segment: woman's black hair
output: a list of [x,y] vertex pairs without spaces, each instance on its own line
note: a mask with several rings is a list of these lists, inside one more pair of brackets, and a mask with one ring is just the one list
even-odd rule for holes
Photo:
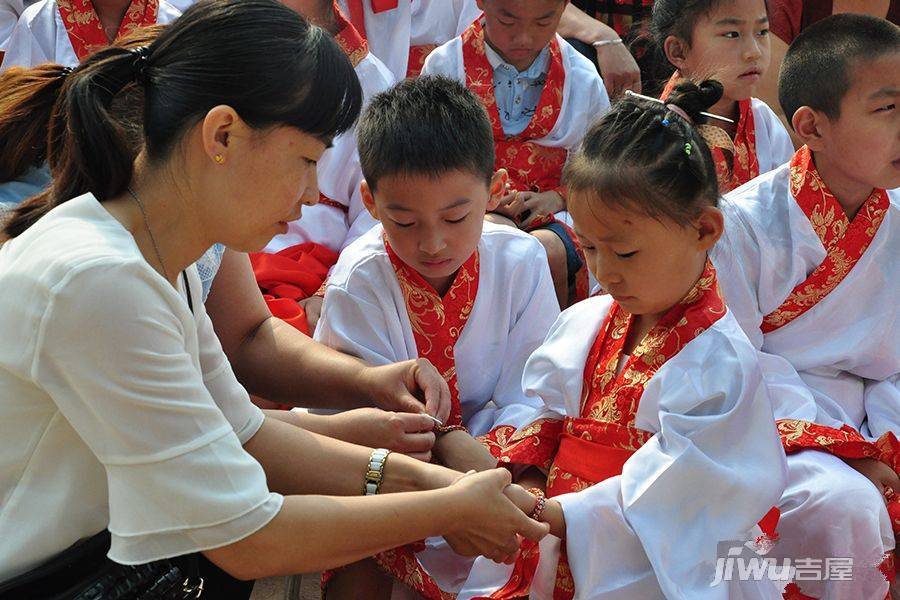
[[[626,98],[615,105],[611,111],[589,129],[581,145],[569,160],[564,172],[564,180],[573,196],[581,196],[605,206],[637,211],[654,218],[671,220],[684,226],[706,206],[717,206],[719,193],[715,166],[709,149],[695,126],[706,122],[701,114],[721,99],[723,88],[719,81],[707,80],[698,85],[689,81],[679,82],[665,105],[641,99]],[[691,117],[689,121],[667,105],[675,105]]]
[[101,201],[123,194],[131,181],[133,162],[138,150],[110,111],[117,94],[136,79],[144,88],[143,147],[151,164],[167,160],[184,135],[216,105],[230,105],[249,126],[259,130],[287,125],[329,142],[332,137],[351,128],[361,110],[362,91],[352,63],[328,34],[275,0],[202,0],[190,8],[145,49],[106,48],[89,57],[66,80],[49,129],[49,149],[53,186],[42,203],[29,202],[15,212],[3,231],[10,238],[18,235],[56,205],[90,191]]

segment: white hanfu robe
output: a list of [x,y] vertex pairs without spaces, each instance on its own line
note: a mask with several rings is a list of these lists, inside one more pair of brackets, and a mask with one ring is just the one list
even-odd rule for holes
[[[837,287],[800,316],[765,335],[761,329],[764,317],[779,308],[795,287],[806,279],[826,258],[826,251],[810,220],[790,192],[791,165],[786,164],[727,194],[722,205],[726,218],[726,232],[711,255],[720,275],[720,283],[727,303],[755,347],[760,348],[764,373],[770,387],[776,419],[800,420],[835,428],[847,425],[872,439],[889,432],[900,434],[900,323],[897,319],[897,300],[900,290],[900,191],[888,191],[890,205],[868,248]],[[802,592],[821,598],[883,598],[889,585],[870,567],[894,547],[894,538],[883,498],[868,480],[837,457],[814,449],[788,455],[789,483],[781,502],[780,540],[772,555],[806,559],[854,558],[853,581],[800,581]]]
[[[566,523],[566,541],[549,535],[540,543],[540,561],[531,587],[530,598],[552,599],[561,544],[565,543],[576,599],[696,599],[780,598],[779,586],[771,580],[721,583],[715,586],[717,563],[730,546],[740,546],[756,524],[779,499],[785,483],[784,457],[772,420],[770,404],[754,350],[730,313],[726,313],[664,363],[643,387],[633,426],[653,436],[625,461],[622,473],[577,492],[555,496],[562,506]],[[589,354],[613,302],[608,295],[583,300],[562,313],[543,344],[527,362],[523,383],[528,395],[542,399],[543,408],[531,419],[582,417],[584,374]],[[512,568],[479,557],[459,599],[488,596],[507,582]]]
[[[559,312],[543,248],[533,237],[508,227],[485,223],[479,246],[479,275],[478,290],[472,311],[455,347],[460,404],[464,422],[472,435],[481,435],[500,425],[518,425],[537,405],[535,398],[526,398],[521,388],[521,375],[526,359],[540,344]],[[346,248],[335,265],[327,284],[323,309],[314,336],[316,340],[374,365],[384,365],[419,357],[405,301],[383,241],[383,228],[379,224]]]
[[370,49],[388,68],[398,81],[407,78],[411,46],[439,46],[461,33],[480,13],[474,0],[398,0],[396,7],[376,12],[372,0],[339,0],[340,9],[347,15],[352,15],[351,5],[355,3],[361,4],[364,16],[365,33]]
[[[288,232],[277,236],[270,241],[264,251],[274,253],[288,247],[307,242],[316,242],[338,253],[377,223],[362,203],[360,188],[363,177],[360,165],[354,125],[353,130],[341,134],[333,140],[332,147],[326,150],[317,164],[317,178],[320,194],[332,201],[342,205],[344,209],[322,202],[313,206],[304,207],[302,217],[288,224]],[[364,105],[368,103],[373,96],[390,88],[394,82],[393,76],[381,62],[369,51],[355,67],[363,92]]]
[[[526,397],[521,386],[522,372],[527,358],[540,344],[559,311],[543,246],[531,236],[509,227],[485,223],[478,247],[478,287],[471,313],[454,347],[457,382],[462,421],[473,436],[483,435],[500,426],[518,427],[524,424],[539,404],[536,398]],[[382,226],[378,225],[363,235],[341,253],[328,281],[322,313],[315,332],[315,339],[342,352],[358,357],[370,364],[383,365],[420,357],[405,298],[384,243]],[[457,590],[467,576],[472,560],[453,553],[442,538],[428,538],[425,550],[415,556],[443,591]]]
[[[6,52],[2,65],[3,70],[16,66],[29,67],[49,62],[71,67],[77,66],[80,62],[70,40],[68,32],[63,22],[56,0],[42,0],[25,9],[12,32],[6,47]],[[166,24],[175,20],[182,12],[167,0],[160,0],[157,15],[157,24]]]
[[763,101],[752,97],[751,104],[754,120],[756,153],[760,174],[764,174],[777,168],[790,160],[795,151],[790,135],[782,122],[770,107]]

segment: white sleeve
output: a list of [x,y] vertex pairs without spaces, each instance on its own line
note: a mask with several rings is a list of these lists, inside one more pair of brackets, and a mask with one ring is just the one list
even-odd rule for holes
[[754,347],[758,350],[760,367],[772,397],[775,419],[798,419],[835,427],[836,422],[819,410],[813,395],[790,362],[782,356],[768,353],[761,349],[764,341],[761,327],[764,316],[759,305],[759,291],[763,274],[761,254],[758,243],[751,228],[744,225],[734,211],[726,211],[726,224],[725,233],[710,253],[727,306]]
[[[719,542],[735,541],[739,546],[756,524],[778,502],[786,483],[786,465],[772,417],[769,399],[751,347],[744,345],[714,343],[693,354],[698,360],[670,359],[648,383],[640,404],[658,407],[642,419],[640,407],[636,427],[658,432],[626,461],[622,474],[580,492],[558,496],[565,514],[570,567],[580,597],[595,598],[620,588],[655,579],[666,597],[728,598],[723,588],[711,587]],[[717,369],[702,369],[703,364],[715,364]],[[608,560],[611,552],[617,560]]]
[[398,342],[392,337],[396,332],[390,327],[382,307],[377,304],[375,298],[364,298],[349,291],[345,287],[329,284],[326,289],[321,315],[316,328],[314,339],[336,350],[359,358],[370,365],[377,366],[391,364],[407,357],[397,357],[395,347],[403,347],[402,339]]
[[892,431],[895,435],[900,436],[900,374],[896,374],[885,380],[879,381],[865,380],[864,395],[864,402],[867,418],[867,424],[868,432],[874,439]]
[[[492,428],[504,425],[519,427],[526,425],[534,419],[536,411],[543,408],[544,404],[538,396],[525,394],[522,383],[525,365],[531,355],[542,343],[559,314],[559,307],[543,247],[527,263],[527,272],[537,271],[537,276],[532,276],[530,285],[526,282],[512,284],[523,291],[519,294],[527,299],[525,305],[517,313],[506,343],[506,353],[502,358],[502,368],[492,398],[497,410]],[[539,265],[536,269],[530,265]]]
[[[255,435],[263,423],[265,417],[262,411],[250,401],[249,395],[245,388],[239,383],[215,333],[213,325],[199,296],[202,292],[198,291],[196,285],[192,285],[193,305],[198,325],[198,338],[200,365],[204,384],[218,407],[229,422],[242,445]],[[192,283],[199,284],[200,278],[191,272]]]
[[41,46],[24,17],[20,17],[12,31],[8,40],[5,44],[5,53],[2,64],[2,70],[6,70],[14,66],[31,67],[51,61]]
[[240,406],[235,397],[218,407],[204,382],[204,374],[215,384],[216,371],[201,372],[201,361],[188,350],[196,342],[193,319],[179,312],[188,310],[179,296],[169,292],[145,264],[104,262],[100,264],[88,264],[72,272],[52,290],[48,308],[39,326],[32,375],[55,401],[57,407],[103,465],[107,474],[112,544],[109,557],[123,564],[136,564],[226,545],[240,540],[266,525],[279,512],[283,498],[268,491],[265,474],[259,463],[243,449],[233,423],[245,423],[238,430],[245,433],[253,430],[256,410]]
[[770,107],[765,106],[767,119],[766,126],[768,130],[768,135],[770,147],[767,159],[768,164],[762,172],[773,170],[779,166],[790,161],[795,153],[795,148],[788,132],[780,118],[772,111]]

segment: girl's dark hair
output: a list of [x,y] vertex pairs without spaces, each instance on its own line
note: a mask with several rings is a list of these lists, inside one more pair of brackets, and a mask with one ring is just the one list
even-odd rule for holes
[[50,123],[48,153],[54,183],[41,203],[31,201],[19,207],[5,227],[5,234],[12,239],[55,206],[89,191],[102,201],[122,194],[130,183],[134,159],[138,151],[125,128],[113,116],[113,102],[118,93],[136,80],[144,89],[142,146],[150,163],[166,161],[188,130],[217,105],[230,105],[250,127],[260,130],[285,124],[327,141],[352,127],[361,109],[362,93],[358,79],[348,58],[329,35],[275,0],[203,0],[191,6],[150,45],[140,49],[109,47],[91,56],[67,78]]
[[585,193],[603,205],[638,211],[657,219],[666,218],[682,225],[687,224],[706,206],[717,206],[719,194],[716,170],[709,149],[694,124],[703,124],[705,120],[700,113],[707,110],[721,98],[724,89],[718,81],[708,80],[698,85],[688,81],[680,81],[666,102],[681,108],[691,118],[693,124],[662,104],[628,97],[616,104],[612,110],[590,128],[580,146],[570,159],[564,171],[564,181],[573,194]]
[[655,0],[650,23],[650,31],[657,45],[662,48],[664,41],[670,36],[675,36],[690,44],[692,40],[692,34],[698,20],[709,13],[725,0]]
[[655,87],[662,88],[662,84],[671,76],[676,68],[669,62],[664,50],[664,42],[670,35],[681,39],[690,45],[692,41],[694,29],[699,19],[715,9],[726,0],[654,0],[649,26],[648,37],[655,57],[652,70],[646,77],[656,83]]

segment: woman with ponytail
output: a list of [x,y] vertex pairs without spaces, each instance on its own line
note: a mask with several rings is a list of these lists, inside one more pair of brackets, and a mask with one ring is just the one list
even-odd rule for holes
[[718,82],[676,85],[666,105],[626,98],[591,128],[564,171],[574,226],[591,271],[608,294],[588,299],[564,311],[525,367],[523,386],[545,403],[533,422],[505,438],[500,460],[516,465],[517,482],[538,494],[535,517],[550,524],[552,534],[537,546],[527,542],[513,567],[477,559],[460,598],[578,598],[703,599],[780,598],[779,588],[762,573],[763,580],[740,582],[720,570],[720,541],[739,548],[762,532],[771,534],[778,515],[773,509],[785,485],[785,465],[755,350],[723,302],[708,253],[723,233],[715,166],[697,125],[723,92]]
[[[150,45],[132,49],[110,47],[91,56],[65,79],[63,96],[50,123],[48,153],[54,178],[45,203],[17,212],[6,226],[7,239],[0,248],[0,339],[13,341],[0,346],[0,497],[4,497],[0,531],[0,577],[14,598],[34,595],[32,572],[77,542],[108,530],[108,557],[119,565],[140,565],[200,554],[232,576],[247,579],[335,567],[427,536],[444,535],[463,553],[507,556],[517,551],[516,533],[538,540],[547,528],[527,518],[504,494],[510,474],[497,470],[467,476],[403,456],[332,440],[264,416],[237,382],[200,301],[198,275],[192,264],[216,241],[246,252],[260,249],[317,196],[313,166],[332,138],[352,125],[361,107],[360,89],[351,64],[331,38],[274,0],[207,0],[191,7]],[[116,94],[134,82],[144,90],[138,151],[114,116]],[[71,583],[54,577],[49,586]]]

